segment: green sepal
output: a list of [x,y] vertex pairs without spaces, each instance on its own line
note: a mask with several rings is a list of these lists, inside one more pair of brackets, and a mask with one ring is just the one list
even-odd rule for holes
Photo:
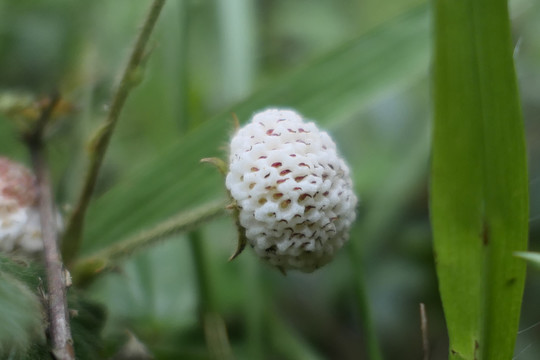
[[226,175],[228,171],[228,167],[226,163],[221,159],[216,157],[213,157],[209,158],[204,158],[199,161],[202,163],[208,163],[214,165],[223,176],[225,176]]
[[240,224],[239,217],[239,209],[235,201],[226,207],[232,209],[233,209],[233,215],[237,229],[238,233],[238,238],[237,247],[235,251],[231,256],[228,261],[234,260],[237,256],[241,254],[245,248],[247,243],[246,231],[244,227]]

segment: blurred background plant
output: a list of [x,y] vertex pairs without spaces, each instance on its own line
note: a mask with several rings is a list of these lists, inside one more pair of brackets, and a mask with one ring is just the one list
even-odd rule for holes
[[[418,303],[426,303],[432,359],[447,358],[448,344],[434,270],[427,203],[430,111],[429,98],[430,19],[428,5],[421,0],[309,0],[294,1],[278,0],[186,0],[167,2],[150,42],[151,54],[145,66],[144,78],[127,102],[110,146],[89,212],[81,252],[83,258],[153,226],[174,215],[227,198],[220,175],[211,168],[198,163],[202,157],[225,156],[223,148],[233,128],[232,111],[244,122],[253,112],[269,106],[292,107],[330,131],[351,167],[362,205],[349,243],[331,264],[312,274],[289,273],[286,277],[257,261],[248,251],[230,264],[226,261],[234,249],[237,235],[231,217],[217,218],[194,231],[167,237],[163,242],[120,263],[110,272],[84,287],[77,296],[104,305],[107,313],[101,353],[105,358],[120,350],[152,353],[156,359],[198,359],[231,357],[218,335],[205,334],[204,322],[218,329],[225,320],[233,355],[239,359],[353,359],[378,356],[367,331],[373,323],[385,359],[418,359],[423,355]],[[0,108],[0,153],[28,163],[25,146],[18,140],[17,125],[11,121],[14,100],[29,110],[58,88],[65,102],[51,131],[48,145],[57,202],[67,208],[75,202],[84,176],[88,141],[105,118],[113,87],[125,63],[148,2],[97,0],[93,2],[5,0],[0,1]],[[510,1],[516,61],[527,133],[531,191],[531,249],[539,251],[540,211],[540,127],[537,117],[540,106],[540,4],[532,0]],[[516,359],[536,359],[540,351],[540,273],[530,269],[516,349]],[[26,324],[33,331],[17,331],[18,344],[27,344],[35,336],[35,318],[25,311],[26,306],[37,311],[32,297],[19,306],[13,298],[0,298],[0,315]],[[0,342],[13,340],[6,323],[0,323]],[[7,292],[25,294],[14,282],[4,282]],[[368,314],[363,304],[365,293],[371,309]]]

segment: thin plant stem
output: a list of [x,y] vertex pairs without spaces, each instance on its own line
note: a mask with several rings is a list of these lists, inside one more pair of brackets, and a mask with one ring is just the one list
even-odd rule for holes
[[146,17],[118,86],[113,96],[106,120],[93,139],[91,146],[89,164],[78,200],[68,220],[62,246],[62,253],[67,265],[72,264],[78,253],[82,240],[82,234],[84,226],[85,215],[97,182],[97,177],[112,135],[126,100],[131,91],[141,80],[146,53],[146,46],[165,2],[165,0],[154,0]]
[[357,242],[351,240],[351,248],[352,262],[354,270],[355,289],[357,300],[357,307],[362,328],[366,338],[367,349],[370,360],[381,360],[383,359],[376,331],[372,317],[369,302],[364,276],[363,277],[364,272],[361,265],[363,263],[360,246]]
[[268,299],[265,295],[264,283],[261,278],[260,266],[257,259],[253,256],[249,256],[244,259],[243,265],[243,280],[245,284],[244,303],[244,314],[246,330],[246,338],[249,345],[248,349],[249,353],[249,358],[254,359],[262,359],[265,357],[264,348],[264,313],[267,305],[265,299]]
[[66,274],[63,266],[58,244],[57,225],[50,180],[50,176],[45,153],[45,147],[43,141],[43,134],[52,112],[59,100],[59,96],[55,95],[49,105],[43,112],[41,117],[35,125],[33,131],[24,137],[30,152],[38,190],[38,202],[43,243],[43,248],[47,278],[47,294],[49,333],[52,354],[56,360],[74,360],[75,356],[70,327],[66,295]]
[[234,358],[228,337],[225,322],[217,310],[215,294],[215,289],[212,285],[211,270],[209,263],[208,254],[204,246],[203,239],[199,230],[195,230],[189,233],[189,240],[195,267],[196,280],[198,289],[200,312],[206,341],[210,356],[213,360],[228,360]]
[[[213,280],[215,273],[209,263],[209,255],[204,245],[204,239],[199,229],[195,229],[188,234],[189,243],[193,260],[195,281],[197,286],[199,314],[210,359],[217,360],[230,360],[234,358],[228,335],[225,321],[218,311],[217,307],[215,289]],[[177,118],[181,119],[181,129],[186,132],[201,124],[201,119],[191,115],[188,96],[189,68],[186,56],[189,43],[188,31],[190,24],[190,6],[182,0],[179,4],[181,30],[177,38],[180,47],[184,50],[180,62],[179,80],[180,88],[179,106],[177,108]],[[211,162],[219,168],[224,176],[223,161],[217,159],[202,159],[201,162]],[[215,164],[213,160],[219,161]]]
[[424,303],[420,303],[419,310],[420,308],[420,325],[422,337],[423,359],[424,360],[429,360],[429,352],[430,344],[429,346],[428,325],[428,320],[426,311]]
[[204,330],[210,357],[213,360],[230,360],[234,359],[231,346],[229,341],[225,323],[222,317],[216,312],[208,312],[203,315]]
[[95,254],[81,259],[75,263],[73,271],[73,281],[78,285],[84,285],[93,281],[96,277],[113,269],[117,266],[120,261],[139,251],[167,238],[174,234],[184,231],[192,230],[201,224],[225,213],[226,201],[219,200],[179,214],[170,218],[148,230],[144,231],[120,241],[107,247]]
[[197,287],[200,311],[203,312],[211,312],[216,311],[215,301],[214,300],[213,289],[211,289],[211,281],[209,273],[208,261],[206,252],[204,248],[203,239],[199,230],[194,230],[189,233],[188,237],[195,269]]
[[357,300],[359,313],[362,315],[364,332],[366,336],[367,348],[370,360],[381,360],[383,359],[374,324],[370,310],[369,303],[365,286],[365,282],[362,275],[358,275],[357,282]]

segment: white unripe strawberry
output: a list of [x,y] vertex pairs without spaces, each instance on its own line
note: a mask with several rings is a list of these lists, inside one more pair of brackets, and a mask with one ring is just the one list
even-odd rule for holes
[[255,115],[249,123],[237,131],[230,143],[229,169],[226,178],[226,185],[239,210],[239,223],[244,229],[248,241],[258,256],[283,270],[296,269],[306,272],[311,272],[329,262],[349,237],[349,230],[355,218],[357,199],[354,193],[348,167],[337,152],[335,144],[327,133],[319,130],[313,122],[304,122],[300,114],[290,110],[270,109]]
[[[37,190],[35,184],[35,179],[33,175],[27,168],[4,157],[0,157],[0,251],[5,252],[11,252],[16,251],[28,255],[32,255],[42,250],[43,246],[41,234],[41,228],[39,212],[37,205]],[[61,219],[59,213],[57,217],[58,226],[61,227]]]

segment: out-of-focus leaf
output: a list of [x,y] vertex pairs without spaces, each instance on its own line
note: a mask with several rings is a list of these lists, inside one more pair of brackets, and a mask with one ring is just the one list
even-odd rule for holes
[[[101,278],[89,289],[93,298],[99,298],[108,305],[110,325],[121,327],[108,330],[124,332],[123,324],[125,321],[140,322],[144,324],[144,319],[153,319],[162,326],[178,329],[184,329],[196,323],[197,314],[194,310],[196,303],[196,295],[192,290],[195,286],[193,279],[192,260],[187,241],[182,237],[174,236],[179,241],[171,241],[136,256],[124,264],[120,273]],[[151,334],[152,329],[143,326],[142,330]],[[137,334],[141,335],[139,328],[134,328]]]
[[266,317],[270,330],[270,340],[280,357],[286,359],[319,360],[323,358],[313,350],[309,344],[303,339],[281,319],[279,315],[273,314],[267,312]]
[[[294,107],[309,118],[315,118],[328,127],[332,127],[341,122],[354,121],[354,116],[384,93],[408,83],[426,72],[428,56],[428,32],[426,8],[422,6],[401,17],[391,21],[300,70],[276,80],[267,87],[231,109],[241,120],[247,120],[253,112],[269,106]],[[159,154],[150,162],[143,164],[95,202],[89,211],[83,251],[87,253],[98,249],[142,228],[149,226],[174,213],[225,195],[221,177],[212,170],[198,163],[201,158],[219,155],[233,129],[230,111],[205,122],[187,134],[168,150]]]
[[90,360],[100,358],[99,356],[102,350],[102,342],[101,333],[105,324],[106,318],[106,313],[105,309],[102,305],[85,298],[84,293],[79,293],[74,289],[68,290],[68,300],[69,308],[72,313],[70,323],[77,359],[84,360]]
[[146,346],[132,333],[128,331],[128,338],[125,344],[113,358],[115,360],[130,360],[134,359],[141,360],[149,360],[154,359],[152,355],[148,350]]
[[25,280],[29,280],[28,269],[26,266],[19,266],[8,259],[0,258],[0,358],[6,358],[11,354],[16,358],[24,358],[36,344],[44,344],[45,338],[44,339],[45,331],[44,310],[38,297],[35,292],[36,289],[30,289]]
[[[39,288],[45,285],[42,270],[37,263],[20,259],[16,261],[6,257],[0,256],[0,358],[7,358],[15,360],[38,359],[50,359],[48,348],[45,339],[45,329],[47,324],[46,311],[39,296]],[[72,289],[68,293],[68,299],[71,316],[71,328],[78,360],[93,359],[98,358],[101,350],[101,331],[105,322],[105,311],[102,306],[86,299]]]
[[526,250],[528,225],[528,185],[524,135],[519,99],[514,71],[507,0],[475,0],[459,1],[437,0],[434,4],[435,46],[434,122],[431,189],[431,214],[434,234],[435,256],[440,289],[450,340],[450,358],[455,359],[512,359],[517,331],[525,276],[525,263],[513,256],[514,251]]

